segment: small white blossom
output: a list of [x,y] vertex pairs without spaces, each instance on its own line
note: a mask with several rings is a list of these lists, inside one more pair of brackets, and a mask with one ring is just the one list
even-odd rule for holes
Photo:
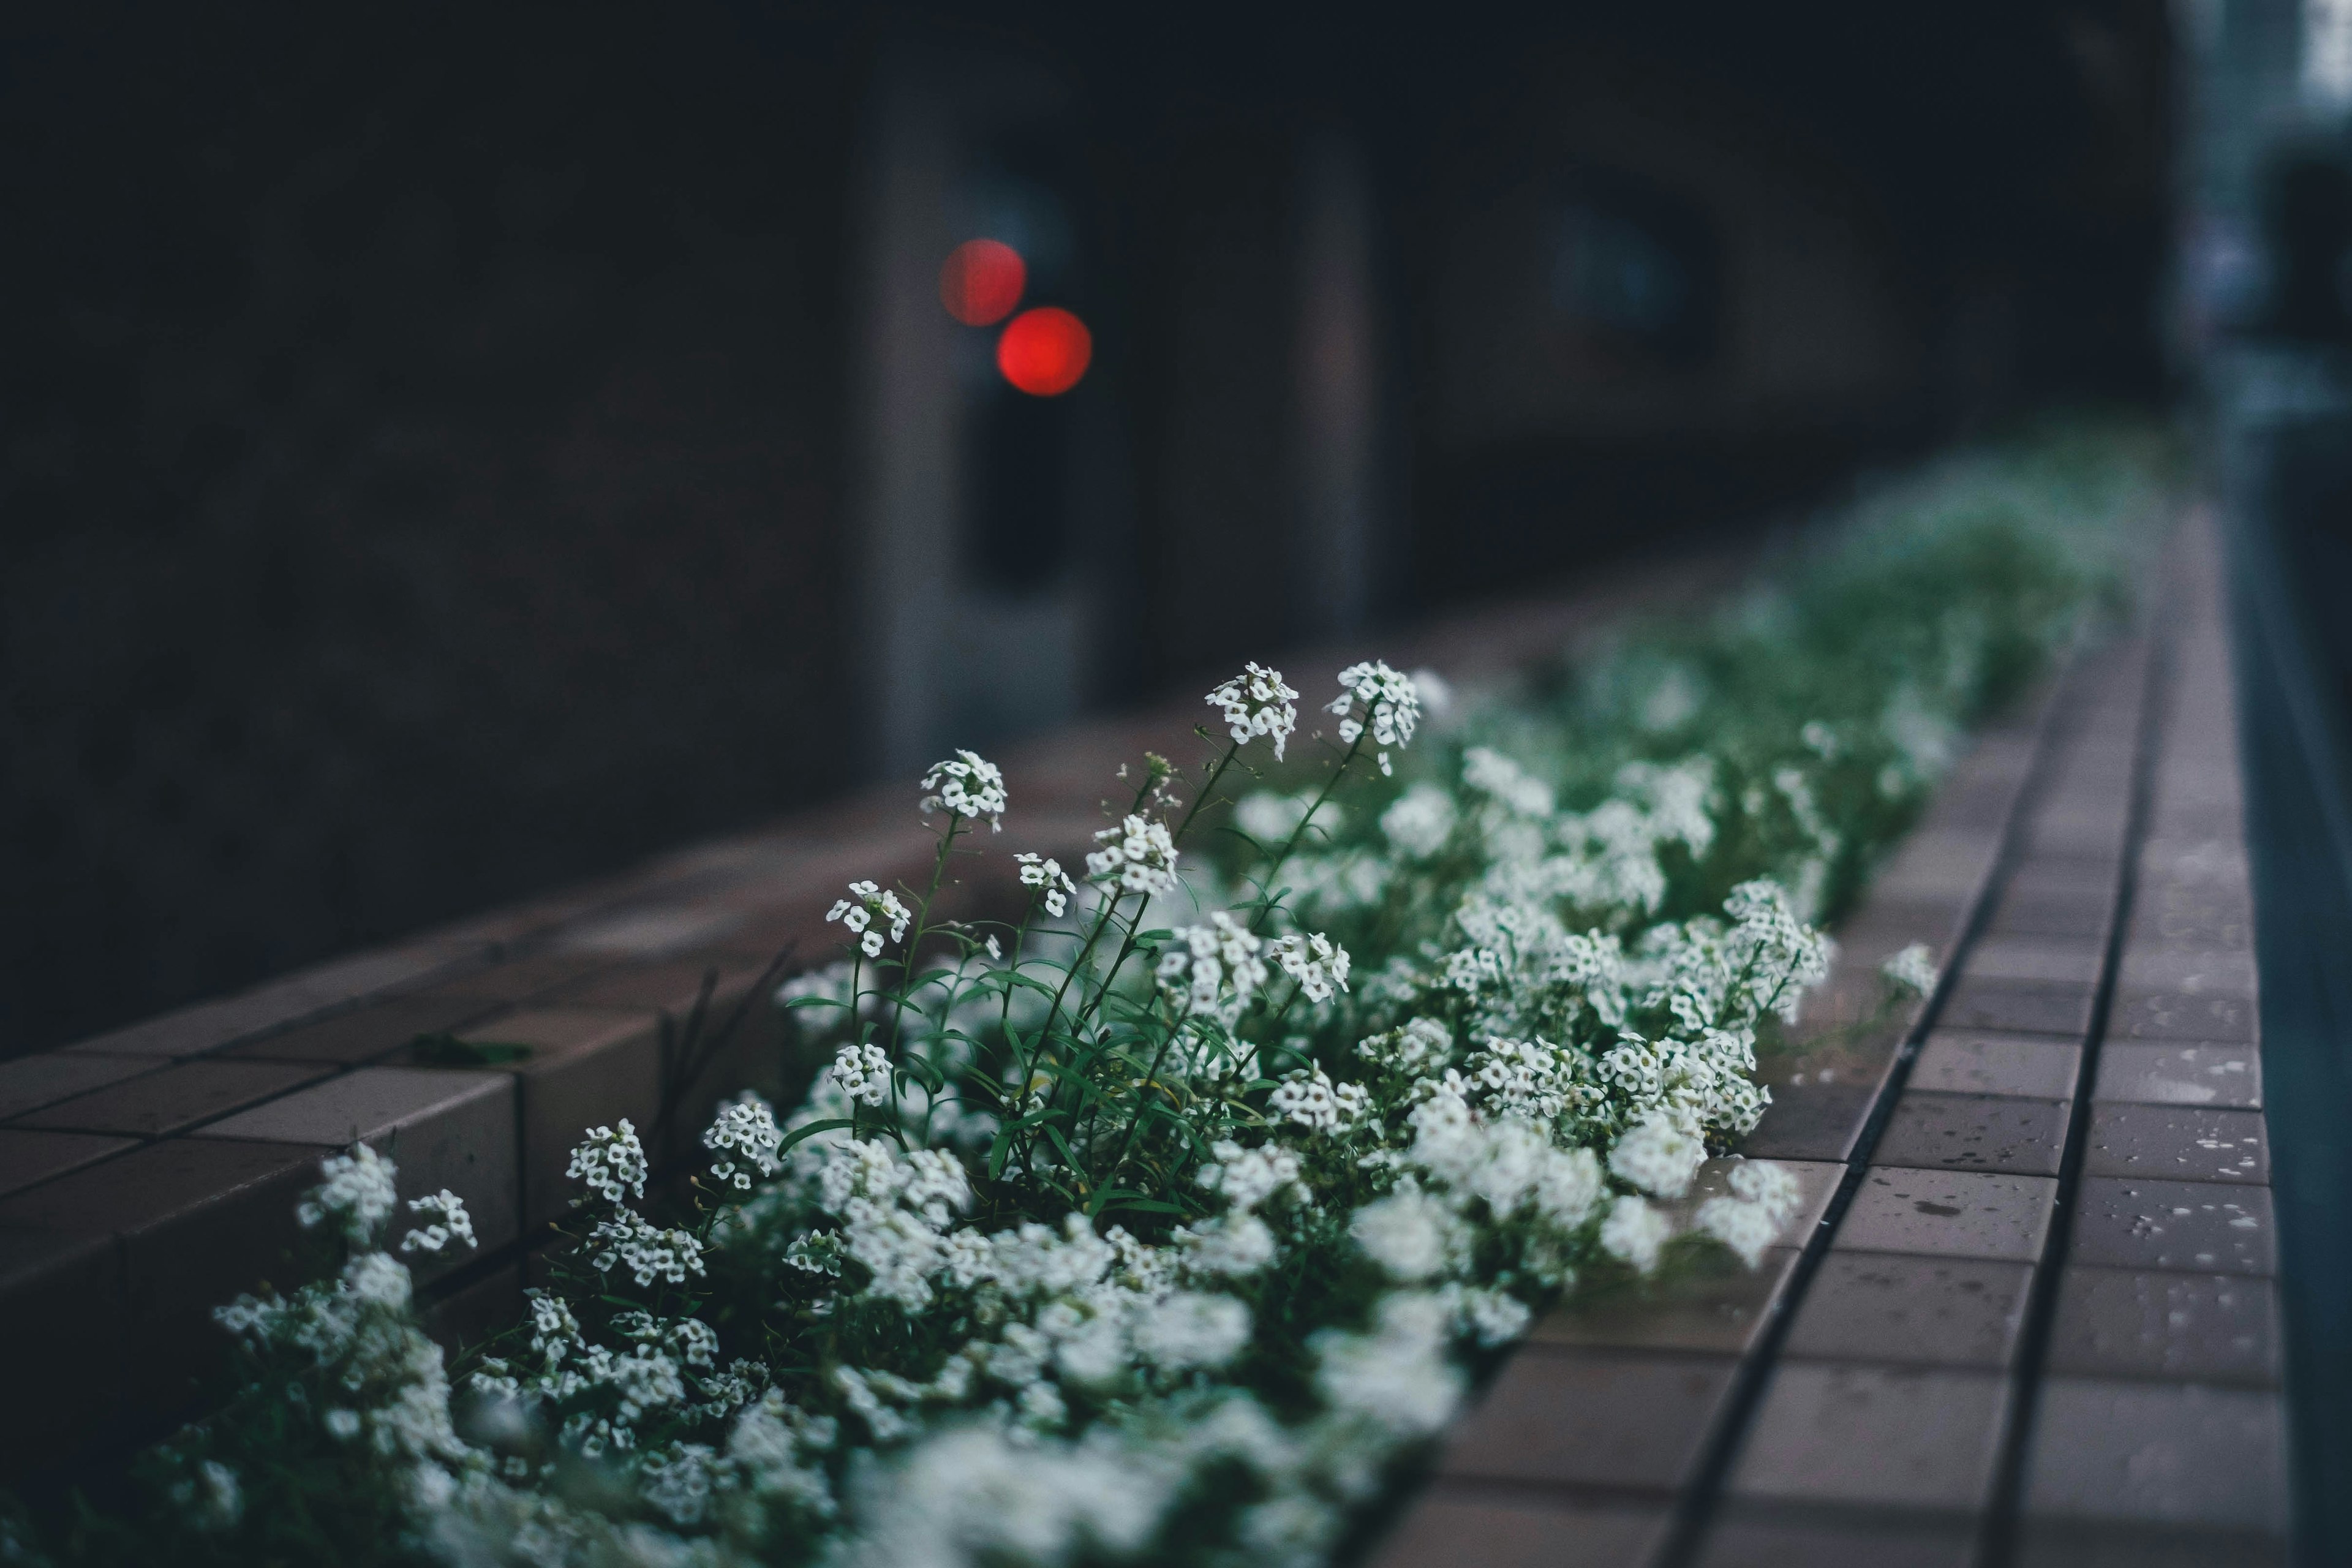
[[835,1082],[848,1099],[872,1106],[880,1106],[889,1096],[892,1081],[890,1064],[886,1052],[877,1044],[844,1044],[838,1049],[829,1073]]
[[1302,1164],[1297,1152],[1271,1143],[1246,1150],[1233,1141],[1220,1141],[1212,1147],[1213,1161],[1202,1166],[1195,1180],[1203,1188],[1224,1195],[1233,1212],[1250,1213],[1278,1195],[1301,1192]]
[[750,1190],[755,1177],[772,1178],[782,1169],[777,1152],[783,1136],[767,1102],[749,1091],[740,1100],[721,1107],[711,1127],[703,1133],[703,1145],[720,1156],[711,1164],[713,1177],[740,1190]]
[[1157,895],[1171,892],[1177,885],[1174,867],[1179,855],[1166,825],[1129,814],[1119,826],[1097,832],[1095,839],[1106,847],[1087,856],[1089,879],[1126,891]]
[[1275,1115],[1319,1134],[1345,1133],[1362,1119],[1370,1104],[1370,1094],[1360,1085],[1346,1082],[1335,1085],[1320,1068],[1311,1070],[1303,1068],[1291,1070],[1271,1093],[1267,1107]]
[[1215,1276],[1245,1276],[1258,1272],[1273,1260],[1276,1248],[1276,1237],[1266,1225],[1254,1215],[1230,1215],[1176,1230],[1175,1240],[1188,1250],[1187,1265],[1194,1273]]
[[1042,889],[1048,917],[1060,918],[1066,910],[1067,898],[1076,894],[1077,886],[1055,859],[1043,858],[1034,853],[1021,853],[1014,858],[1019,868],[1019,879],[1022,885]]
[[398,1201],[394,1184],[396,1172],[394,1163],[365,1143],[359,1143],[348,1154],[330,1155],[321,1162],[322,1184],[307,1194],[297,1207],[298,1221],[307,1230],[332,1221],[353,1246],[366,1243],[395,1211]]
[[1618,1197],[1600,1229],[1598,1240],[1604,1250],[1645,1274],[1655,1268],[1663,1246],[1672,1237],[1672,1225],[1666,1215],[1639,1197],[1629,1194]]
[[1645,1192],[1663,1197],[1679,1197],[1686,1189],[1706,1156],[1704,1141],[1669,1118],[1653,1115],[1620,1138],[1608,1158],[1611,1173]]
[[1408,1282],[1424,1281],[1443,1271],[1461,1246],[1460,1226],[1450,1205],[1435,1195],[1417,1191],[1401,1191],[1356,1210],[1349,1229],[1360,1247],[1393,1279]]
[[1225,911],[1216,911],[1208,924],[1178,929],[1160,954],[1155,975],[1160,991],[1193,1013],[1214,1018],[1230,1027],[1252,1002],[1267,979],[1266,964],[1258,955],[1262,942]]
[[1242,1301],[1226,1295],[1178,1291],[1146,1310],[1136,1324],[1134,1338],[1137,1351],[1148,1361],[1172,1371],[1220,1367],[1230,1362],[1250,1340],[1252,1326],[1249,1310]]
[[402,1240],[401,1250],[439,1253],[452,1241],[462,1241],[469,1249],[478,1247],[474,1228],[463,1200],[446,1188],[436,1194],[410,1201],[410,1212],[425,1217],[427,1224],[408,1233]]
[[852,898],[836,901],[825,917],[826,922],[841,921],[867,957],[878,957],[886,946],[883,931],[887,925],[889,942],[903,942],[913,914],[895,892],[882,889],[870,879],[848,884]]
[[566,1176],[583,1182],[593,1194],[610,1204],[621,1204],[626,1194],[642,1198],[649,1170],[646,1152],[629,1119],[622,1118],[617,1128],[599,1127],[591,1130],[572,1152]]
[[[1393,772],[1388,748],[1409,746],[1420,718],[1420,699],[1411,678],[1380,661],[1365,661],[1339,672],[1341,693],[1327,709],[1340,718],[1339,739],[1353,744],[1368,727],[1380,748],[1379,763],[1384,775]],[[1364,710],[1362,720],[1354,715],[1359,703]]]
[[1443,849],[1452,836],[1458,816],[1450,793],[1427,782],[1413,784],[1380,816],[1381,830],[1399,854],[1412,859],[1427,859]]
[[1738,1198],[1717,1195],[1700,1205],[1694,1220],[1697,1229],[1724,1244],[1753,1268],[1778,1237],[1781,1220],[1764,1205]]
[[1347,989],[1351,959],[1346,951],[1324,934],[1291,932],[1276,940],[1268,950],[1276,963],[1297,983],[1300,995],[1309,1002],[1318,1004]]
[[1454,1051],[1453,1033],[1446,1026],[1428,1017],[1416,1017],[1398,1028],[1366,1038],[1358,1045],[1358,1054],[1370,1063],[1408,1077],[1419,1078],[1442,1066]]
[[1272,739],[1276,761],[1282,761],[1287,738],[1296,730],[1297,691],[1286,685],[1280,672],[1252,662],[1247,664],[1244,673],[1222,683],[1206,697],[1207,704],[1221,710],[1235,744],[1244,744],[1258,735]]
[[1925,943],[1914,942],[1887,958],[1881,965],[1881,974],[1898,989],[1925,997],[1934,991],[1938,980],[1938,973],[1930,949]]
[[927,793],[920,804],[925,814],[943,808],[957,817],[971,820],[989,817],[992,830],[1001,831],[1002,816],[1009,802],[1002,770],[969,750],[959,750],[956,758],[933,764],[919,785]]
[[625,1268],[640,1288],[649,1286],[657,1279],[682,1284],[688,1272],[699,1275],[705,1272],[700,1246],[692,1235],[680,1229],[656,1227],[634,1212],[625,1209],[600,1220],[586,1240],[589,1260],[593,1267],[607,1273],[616,1267]]

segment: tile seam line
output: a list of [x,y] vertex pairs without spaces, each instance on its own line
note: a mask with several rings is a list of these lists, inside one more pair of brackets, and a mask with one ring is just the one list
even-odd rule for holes
[[2050,782],[2062,720],[2083,693],[2093,647],[2079,646],[2073,651],[2034,721],[2031,762],[2009,801],[1994,857],[1979,881],[1937,986],[1899,1043],[1878,1093],[1862,1124],[1836,1186],[1801,1252],[1774,1309],[1748,1352],[1738,1360],[1722,1411],[1685,1487],[1677,1495],[1668,1537],[1652,1560],[1653,1568],[1693,1568],[1721,1505],[1724,1490],[1807,1291],[1828,1255],[1834,1234],[1864,1181],[1891,1116],[1905,1089],[1922,1043],[1937,1024],[2011,877],[2025,857],[2026,825]]
[[2166,731],[2165,715],[2174,673],[2175,638],[2167,632],[2189,591],[2177,564],[2168,574],[2159,615],[2151,620],[2125,837],[2125,851],[2116,881],[2114,915],[2067,1123],[2050,1226],[2030,1284],[2013,1366],[2013,1393],[2001,1415],[1994,1480],[1975,1560],[1977,1568],[2011,1568],[2021,1546],[2027,1460],[2041,1398],[2088,1151],[2095,1084],[2138,893],[2140,847],[2146,841]]

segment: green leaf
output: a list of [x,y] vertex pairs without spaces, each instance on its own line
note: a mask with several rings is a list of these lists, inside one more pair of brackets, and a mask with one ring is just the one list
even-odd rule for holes
[[415,1059],[426,1065],[448,1067],[474,1067],[499,1065],[526,1059],[533,1054],[534,1047],[523,1044],[464,1039],[447,1032],[427,1033],[417,1034],[410,1044]]

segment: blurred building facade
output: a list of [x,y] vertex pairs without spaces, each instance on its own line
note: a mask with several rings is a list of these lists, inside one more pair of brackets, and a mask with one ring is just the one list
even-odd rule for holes
[[[0,30],[0,155],[15,241],[0,250],[2,547],[0,1053],[49,1043],[730,827],[1300,642],[1358,633],[1435,604],[1536,589],[1604,556],[1752,523],[1907,452],[2047,401],[2164,393],[2175,29],[2155,4],[1992,5],[1938,18],[1881,6],[1412,12],[1209,9],[1139,19],[1057,5],[867,7],[698,0],[661,9],[373,7],[324,13],[262,1],[199,14],[93,5]],[[1009,245],[1026,265],[1021,305],[1070,311],[1092,341],[1082,378],[1051,398],[1007,384],[997,323],[960,322],[942,303],[940,267],[969,239]]]

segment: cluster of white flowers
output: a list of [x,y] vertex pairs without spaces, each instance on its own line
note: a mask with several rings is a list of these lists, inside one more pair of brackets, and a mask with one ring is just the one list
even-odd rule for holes
[[1172,891],[1177,884],[1174,868],[1179,853],[1166,824],[1129,814],[1118,827],[1101,830],[1094,837],[1106,847],[1087,854],[1089,879],[1114,887],[1120,891],[1159,895]]
[[1276,761],[1282,761],[1287,739],[1296,729],[1297,713],[1296,704],[1299,693],[1286,683],[1280,672],[1251,661],[1243,673],[1222,683],[1206,697],[1207,704],[1221,710],[1235,745],[1245,744],[1260,735],[1272,739]]
[[1936,989],[1939,977],[1933,953],[1925,943],[1913,942],[1889,956],[1880,966],[1884,977],[1898,989],[1918,996],[1927,996]]
[[1207,924],[1177,929],[1162,950],[1156,970],[1156,980],[1162,992],[1197,1016],[1214,1019],[1229,1028],[1252,1004],[1268,978],[1265,962],[1258,956],[1262,942],[1226,911],[1215,911]]
[[394,1186],[393,1164],[366,1143],[359,1143],[348,1153],[330,1156],[322,1163],[323,1183],[304,1198],[297,1208],[297,1219],[306,1230],[331,1223],[354,1246],[371,1237],[395,1211],[398,1200]]
[[842,1044],[829,1070],[829,1077],[846,1099],[873,1106],[882,1105],[889,1097],[892,1086],[891,1063],[882,1046],[869,1042]]
[[943,808],[957,817],[969,820],[990,819],[992,830],[1001,831],[1003,815],[1007,808],[1008,795],[1001,769],[969,750],[959,750],[956,758],[935,763],[924,776],[920,786],[926,793],[919,805],[926,815]]
[[1351,961],[1347,951],[1321,933],[1289,932],[1277,939],[1268,950],[1276,965],[1297,984],[1300,996],[1312,1005],[1328,1001],[1336,993],[1347,991]]
[[[721,1107],[711,1127],[703,1133],[703,1145],[720,1156],[710,1166],[714,1178],[742,1191],[750,1191],[756,1178],[763,1180],[777,1175],[782,1167],[777,1151],[784,1137],[770,1105],[757,1095],[747,1092],[736,1101]],[[841,1070],[836,1062],[835,1071],[838,1078]]]
[[1271,1091],[1266,1107],[1273,1116],[1318,1134],[1345,1134],[1365,1117],[1371,1100],[1364,1087],[1349,1081],[1334,1084],[1323,1068],[1294,1069]]
[[567,1178],[582,1182],[593,1194],[608,1204],[622,1204],[628,1196],[643,1197],[649,1169],[646,1154],[630,1119],[621,1118],[617,1128],[599,1127],[589,1130],[572,1152],[566,1173]]
[[[1329,704],[1327,710],[1339,717],[1339,736],[1343,742],[1353,743],[1368,728],[1380,749],[1378,763],[1384,775],[1394,772],[1389,749],[1409,746],[1419,722],[1421,709],[1420,696],[1412,678],[1378,660],[1358,663],[1340,672],[1341,695]],[[1360,720],[1355,713],[1360,705],[1364,714]]]
[[913,914],[895,892],[882,889],[871,879],[849,883],[851,898],[835,901],[825,916],[826,922],[841,921],[851,933],[866,957],[878,957],[886,946],[882,929],[887,928],[889,942],[903,942]]
[[1056,860],[1030,852],[1015,855],[1020,884],[1040,889],[1047,916],[1058,919],[1066,912],[1067,899],[1076,894],[1076,885]]
[[600,1218],[587,1239],[587,1256],[593,1267],[608,1272],[617,1267],[625,1268],[641,1289],[660,1279],[674,1284],[683,1284],[688,1273],[706,1273],[701,1245],[692,1235],[680,1229],[656,1226],[632,1210],[623,1209]]
[[401,1244],[401,1251],[422,1251],[437,1254],[454,1242],[461,1242],[471,1250],[478,1246],[469,1213],[462,1199],[446,1187],[436,1194],[410,1201],[411,1213],[425,1217],[426,1224],[406,1234]]

